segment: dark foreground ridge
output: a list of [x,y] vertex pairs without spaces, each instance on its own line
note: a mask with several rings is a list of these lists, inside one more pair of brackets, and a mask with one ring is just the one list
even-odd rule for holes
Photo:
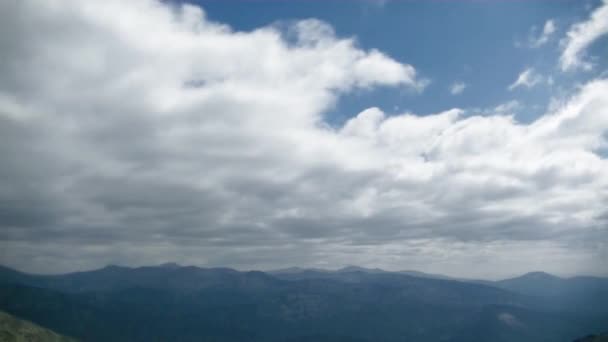
[[65,336],[62,336],[54,332],[27,321],[22,320],[4,312],[0,311],[0,341],[5,342],[76,342],[76,340]]
[[577,339],[573,342],[608,342],[608,333],[604,333],[606,334],[596,335],[589,335],[585,337],[578,339]]
[[461,280],[413,271],[393,272],[352,266],[333,271],[314,269],[291,268],[269,272],[250,271],[242,272],[227,268],[204,268],[166,264],[158,266],[131,268],[112,265],[98,270],[60,275],[31,275],[0,266],[0,310],[60,333],[86,341],[375,341],[438,341],[455,342],[494,341],[498,342],[525,341],[570,342],[587,335],[604,331],[608,325],[608,279],[595,277],[560,278],[544,273],[532,273],[516,278],[498,281]]

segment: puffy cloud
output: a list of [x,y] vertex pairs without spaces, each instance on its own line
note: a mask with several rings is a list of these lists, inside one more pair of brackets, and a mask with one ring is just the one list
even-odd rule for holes
[[543,81],[542,76],[537,73],[533,68],[527,68],[519,74],[517,78],[508,88],[509,90],[513,90],[519,87],[531,88],[537,85]]
[[560,64],[562,71],[567,71],[579,68],[589,69],[593,66],[588,62],[582,59],[586,48],[595,41],[608,33],[608,0],[604,0],[602,5],[593,11],[589,19],[585,21],[575,24],[568,31],[567,36],[563,41],[563,50],[560,59]]
[[201,8],[154,1],[12,1],[0,3],[0,55],[0,156],[0,261],[30,271],[63,271],[115,263],[137,265],[167,261],[246,268],[267,268],[291,265],[336,267],[346,264],[372,265],[394,269],[415,268],[465,275],[502,275],[526,270],[534,258],[548,271],[600,273],[604,265],[598,262],[606,237],[607,163],[601,152],[606,149],[608,80],[597,80],[582,87],[575,96],[531,124],[522,124],[500,110],[473,116],[459,108],[424,116],[411,113],[388,115],[378,108],[367,109],[348,120],[342,128],[330,128],[322,116],[343,94],[355,89],[382,86],[421,87],[414,68],[374,50],[364,51],[351,39],[340,38],[323,22],[311,20],[241,32],[208,20]]
[[551,35],[556,31],[556,27],[554,21],[552,20],[547,20],[544,25],[541,40],[543,37],[547,37]]
[[460,94],[464,91],[467,86],[466,83],[462,82],[456,82],[451,85],[449,90],[452,95],[456,95]]

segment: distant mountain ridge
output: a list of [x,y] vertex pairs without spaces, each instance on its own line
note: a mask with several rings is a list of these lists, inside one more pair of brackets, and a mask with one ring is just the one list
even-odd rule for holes
[[46,277],[61,277],[70,275],[83,274],[98,272],[102,270],[111,271],[118,271],[137,270],[161,268],[166,269],[187,269],[210,270],[221,270],[244,273],[251,272],[259,272],[269,274],[284,274],[304,272],[335,273],[360,272],[367,273],[386,273],[401,274],[426,278],[454,280],[458,280],[470,282],[477,282],[507,284],[519,281],[548,281],[582,279],[603,280],[608,281],[608,277],[592,276],[579,275],[581,276],[563,277],[558,276],[542,271],[533,271],[511,278],[496,280],[487,280],[449,276],[415,270],[406,270],[390,271],[379,268],[370,268],[353,265],[348,265],[338,269],[329,269],[309,267],[300,267],[296,266],[278,269],[263,271],[254,270],[242,271],[227,267],[201,267],[197,266],[183,265],[173,262],[167,262],[158,265],[133,267],[117,265],[110,265],[97,269],[56,274],[50,274],[42,275],[20,271],[6,266],[0,265],[0,276],[4,276],[8,273],[16,273],[27,276]]
[[349,265],[336,270],[317,268],[290,267],[281,269],[265,271],[266,273],[278,275],[279,274],[291,274],[305,272],[330,273],[358,272],[369,273],[397,273],[420,277],[442,279],[452,279],[456,280],[461,278],[450,277],[444,275],[428,273],[414,270],[389,271],[378,268],[367,268],[354,265]]
[[[233,342],[240,341],[394,341],[411,340],[454,342],[496,341],[501,342],[571,341],[608,326],[608,303],[606,278],[578,277],[566,279],[539,273],[494,282],[456,279],[413,271],[393,272],[378,269],[349,266],[336,270],[293,268],[266,272],[254,271],[243,272],[228,268],[203,268],[170,264],[132,268],[113,265],[96,270],[58,275],[37,275],[24,273],[0,266],[0,309],[67,335],[87,341],[148,341],[152,340],[197,341],[201,340]],[[537,295],[535,291],[546,283],[556,284],[557,291]]]
[[608,278],[585,276],[579,276],[563,278],[543,272],[530,272],[518,277],[497,281],[494,283],[499,287],[520,292],[542,296],[547,296],[559,294],[570,291],[587,291],[599,287],[604,287],[608,285]]
[[36,275],[23,273],[4,267],[0,267],[0,283],[15,283],[53,289],[68,292],[84,292],[117,290],[137,287],[156,288],[167,288],[185,291],[217,286],[246,287],[254,286],[259,283],[270,283],[276,280],[263,272],[255,271],[241,272],[228,268],[201,268],[193,266],[180,266],[172,265],[168,268],[166,264],[158,266],[149,266],[133,268],[112,265],[96,270],[63,274],[64,275]]

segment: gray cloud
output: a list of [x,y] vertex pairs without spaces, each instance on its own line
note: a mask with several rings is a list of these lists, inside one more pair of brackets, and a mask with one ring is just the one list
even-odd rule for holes
[[192,6],[173,7],[151,0],[98,2],[65,0],[55,5],[30,1],[0,3],[0,52],[5,61],[0,67],[0,121],[0,261],[29,271],[52,272],[98,267],[110,263],[137,265],[174,261],[179,263],[265,269],[293,265],[328,267],[357,264],[395,269],[417,268],[429,271],[474,276],[508,275],[535,267],[560,273],[604,273],[605,216],[608,167],[605,158],[595,152],[606,147],[608,80],[598,80],[585,85],[567,104],[525,126],[500,112],[464,118],[458,108],[425,117],[409,113],[389,117],[374,107],[361,112],[339,129],[326,128],[322,114],[350,90],[384,85],[419,89],[415,68],[396,61],[378,51],[363,51],[352,39],[336,37],[330,26],[315,20],[290,23],[291,41],[275,26],[248,32],[233,32],[229,27],[206,20],[203,10]]

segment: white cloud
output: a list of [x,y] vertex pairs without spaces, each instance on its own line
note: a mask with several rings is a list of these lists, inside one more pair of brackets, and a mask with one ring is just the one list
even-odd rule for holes
[[33,271],[52,271],[100,266],[106,263],[151,264],[164,261],[249,268],[269,268],[289,265],[314,265],[321,260],[329,267],[352,263],[392,268],[423,267],[431,271],[472,275],[502,275],[527,270],[532,259],[543,263],[544,270],[566,272],[603,272],[605,265],[597,261],[607,238],[602,226],[608,191],[608,164],[597,151],[606,148],[608,79],[585,84],[573,97],[529,125],[517,122],[506,105],[480,117],[455,108],[429,115],[406,113],[391,116],[376,108],[365,109],[339,129],[329,128],[322,117],[342,95],[358,88],[396,86],[417,89],[422,82],[412,66],[394,60],[377,50],[363,50],[351,39],[337,38],[331,27],[317,20],[299,21],[283,31],[270,26],[244,33],[208,20],[199,7],[170,5],[155,1],[62,1],[0,2],[1,75],[0,82],[0,238],[2,263]]
[[530,46],[534,48],[537,48],[547,43],[555,32],[556,30],[556,26],[554,20],[551,19],[546,21],[543,27],[542,31],[538,37],[530,37]]
[[602,5],[593,11],[589,19],[574,25],[568,31],[567,36],[563,41],[563,50],[560,59],[560,64],[562,71],[570,71],[578,68],[591,69],[592,65],[588,62],[583,60],[585,50],[595,41],[602,36],[608,34],[608,0],[604,0]]
[[553,34],[556,30],[554,20],[547,20],[543,28],[543,36],[549,36]]
[[466,83],[462,82],[454,82],[450,87],[450,92],[452,95],[456,95],[460,94],[464,91],[467,86]]
[[519,74],[517,78],[508,88],[509,90],[513,90],[519,87],[531,88],[537,85],[543,81],[542,76],[537,73],[533,68],[527,68]]
[[491,110],[491,113],[504,115],[505,114],[511,114],[521,108],[523,106],[516,100],[511,100],[511,101],[504,103],[501,104],[495,107]]

